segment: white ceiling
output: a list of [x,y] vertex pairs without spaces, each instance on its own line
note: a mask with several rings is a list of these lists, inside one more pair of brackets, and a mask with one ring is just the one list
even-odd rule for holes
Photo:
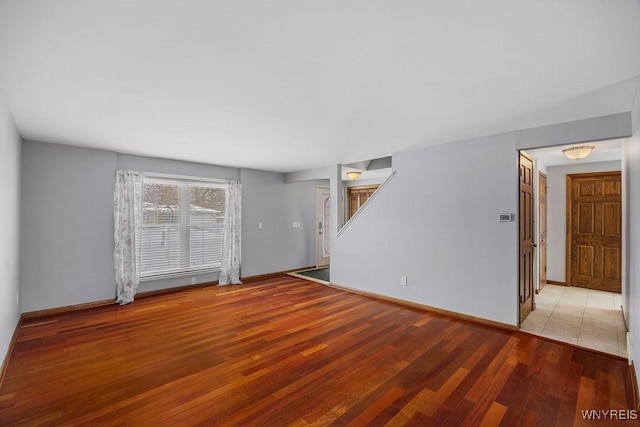
[[607,97],[591,97],[590,108],[582,107],[584,97],[640,75],[640,0],[562,0],[463,0],[335,1],[93,0],[0,0],[0,87],[24,138],[223,165],[279,171],[288,171],[382,157],[407,148],[516,129],[630,110],[632,91],[608,91]]

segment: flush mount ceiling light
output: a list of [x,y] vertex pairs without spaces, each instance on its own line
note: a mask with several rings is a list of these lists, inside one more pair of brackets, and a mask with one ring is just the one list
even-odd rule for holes
[[351,180],[356,180],[361,174],[361,172],[359,171],[350,171],[346,173],[347,177]]
[[566,149],[562,150],[566,157],[573,160],[582,159],[588,156],[592,151],[596,147],[592,146],[577,146]]

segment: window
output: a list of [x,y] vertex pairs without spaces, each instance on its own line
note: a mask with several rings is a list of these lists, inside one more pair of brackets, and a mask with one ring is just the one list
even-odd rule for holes
[[225,205],[226,191],[223,183],[143,176],[143,218],[140,248],[141,263],[140,268],[141,278],[151,278],[216,270],[220,269],[223,243],[223,225],[226,212]]

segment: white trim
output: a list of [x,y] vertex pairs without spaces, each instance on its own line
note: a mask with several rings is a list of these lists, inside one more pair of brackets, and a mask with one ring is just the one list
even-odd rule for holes
[[[330,207],[328,222],[323,216],[324,198],[321,196],[328,193],[330,206],[334,203],[331,197],[331,189],[325,185],[317,185],[315,192],[315,222],[313,227],[315,236],[315,263],[317,268],[324,267],[330,265],[330,241],[329,244],[329,256],[323,256],[325,253],[324,247],[325,241],[325,235],[327,223],[329,224],[329,230],[331,226],[331,210],[334,209]],[[318,227],[321,222],[324,224],[322,228],[322,233],[320,233]]]
[[173,180],[184,181],[207,182],[212,183],[223,184],[227,181],[225,179],[213,178],[202,177],[182,175],[171,174],[161,173],[146,172],[142,173],[143,177]]
[[218,265],[217,267],[206,268],[187,270],[188,269],[173,272],[165,273],[161,273],[145,275],[140,277],[140,282],[145,282],[163,279],[169,278],[189,276],[205,274],[209,273],[213,273],[221,271],[221,269]]

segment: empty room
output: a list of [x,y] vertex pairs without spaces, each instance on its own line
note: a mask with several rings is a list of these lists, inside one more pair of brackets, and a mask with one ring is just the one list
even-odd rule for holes
[[0,425],[218,425],[222,426],[353,425],[392,426],[637,425],[639,401],[637,372],[640,353],[640,197],[640,2],[457,0],[379,2],[96,0],[0,0],[0,173],[2,197],[0,247]]

